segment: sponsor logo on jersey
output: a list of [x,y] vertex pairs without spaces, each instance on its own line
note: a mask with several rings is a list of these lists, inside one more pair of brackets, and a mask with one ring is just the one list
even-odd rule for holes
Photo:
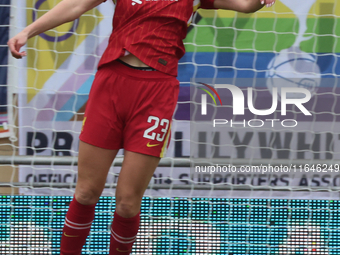
[[148,142],[147,145],[147,147],[154,147],[159,145],[161,144],[150,144],[150,142]]
[[134,6],[136,4],[142,4],[142,1],[140,0],[132,0],[132,5]]

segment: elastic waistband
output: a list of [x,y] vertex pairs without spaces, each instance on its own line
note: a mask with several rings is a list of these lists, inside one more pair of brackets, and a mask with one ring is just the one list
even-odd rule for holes
[[102,66],[101,68],[107,67],[116,72],[120,74],[124,74],[129,76],[138,78],[155,79],[176,79],[176,77],[159,71],[157,70],[153,70],[147,71],[149,70],[143,70],[132,68],[116,60]]
[[130,68],[138,70],[147,71],[155,71],[157,70],[151,67],[136,67],[122,61],[123,60],[118,59],[114,60],[117,61],[122,64]]

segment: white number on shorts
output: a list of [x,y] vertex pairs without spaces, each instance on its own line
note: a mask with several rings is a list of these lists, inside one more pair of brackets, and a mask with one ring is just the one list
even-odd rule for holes
[[[157,141],[162,142],[164,139],[169,127],[169,120],[167,119],[163,119],[160,121],[160,119],[158,117],[154,116],[149,116],[147,121],[148,123],[152,123],[152,121],[155,121],[154,125],[151,127],[145,130],[143,137],[147,138],[148,139],[155,140],[155,137]],[[157,138],[155,132],[151,132],[154,130],[159,126],[159,121],[161,127],[165,127],[161,129],[162,135],[161,134],[157,134]]]
[[[159,124],[159,118],[154,116],[149,116],[147,122],[150,123],[154,120],[155,122],[155,124],[151,127],[145,130],[143,137],[153,140],[155,139],[156,133],[153,132],[152,131],[157,128]],[[152,133],[150,134],[152,135],[149,134],[151,131]]]
[[156,140],[160,142],[162,142],[163,141],[168,130],[169,124],[169,120],[167,119],[162,119],[160,125],[162,128],[165,123],[165,127],[160,131],[164,134],[161,136],[159,135],[161,134],[157,134]]

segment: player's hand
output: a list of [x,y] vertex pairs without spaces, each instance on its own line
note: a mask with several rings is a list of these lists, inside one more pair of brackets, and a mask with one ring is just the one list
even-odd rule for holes
[[266,5],[266,7],[271,7],[275,2],[275,0],[260,0],[262,5]]
[[19,33],[8,41],[7,44],[8,45],[12,55],[15,58],[20,59],[25,56],[26,56],[26,51],[20,52],[21,47],[25,45],[28,39],[28,37],[26,33],[25,32],[21,32]]

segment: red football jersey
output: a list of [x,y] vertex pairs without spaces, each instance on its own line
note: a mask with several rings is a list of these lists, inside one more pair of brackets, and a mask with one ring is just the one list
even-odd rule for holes
[[201,3],[197,0],[117,0],[115,12],[113,19],[113,30],[109,40],[109,44],[102,57],[99,63],[99,67],[125,55],[130,53],[138,57],[144,63],[162,72],[175,76],[177,76],[178,60],[185,54],[185,49],[182,41],[186,37],[188,24],[191,20],[193,12],[198,7],[209,9],[213,7],[214,0],[201,0]]

